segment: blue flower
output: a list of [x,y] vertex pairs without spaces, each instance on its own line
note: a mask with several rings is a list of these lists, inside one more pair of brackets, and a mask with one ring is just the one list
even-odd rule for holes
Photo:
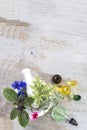
[[26,88],[27,84],[26,86],[26,82],[22,81],[20,81],[20,88]]
[[25,94],[24,92],[20,90],[18,93],[18,96],[22,95],[24,98]]
[[12,88],[15,89],[20,90],[20,85],[18,81],[14,81],[16,82],[12,83]]
[[14,81],[16,82],[12,83],[12,87],[13,89],[17,89],[18,91],[22,89],[22,88],[26,88],[26,82],[22,81],[18,82],[19,81]]

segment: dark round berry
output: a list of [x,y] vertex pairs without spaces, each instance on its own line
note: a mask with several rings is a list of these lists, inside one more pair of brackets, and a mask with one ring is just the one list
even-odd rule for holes
[[57,74],[52,77],[52,82],[56,84],[60,83],[62,81],[62,77],[59,75]]

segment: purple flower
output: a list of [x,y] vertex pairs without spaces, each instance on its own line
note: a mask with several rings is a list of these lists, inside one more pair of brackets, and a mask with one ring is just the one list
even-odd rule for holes
[[20,81],[19,85],[20,83],[20,88],[26,88],[27,84],[26,86],[26,82],[22,81]]
[[38,112],[37,111],[33,112],[30,116],[30,120],[36,120],[38,117]]
[[18,91],[22,89],[22,88],[26,88],[26,82],[22,81],[18,82],[20,81],[14,81],[14,83],[12,83],[12,87],[13,89],[17,89]]
[[21,96],[25,97],[25,93],[24,92],[20,90],[18,93],[18,96],[23,95]]
[[18,81],[14,81],[16,82],[12,83],[12,88],[15,89],[20,90],[20,86]]

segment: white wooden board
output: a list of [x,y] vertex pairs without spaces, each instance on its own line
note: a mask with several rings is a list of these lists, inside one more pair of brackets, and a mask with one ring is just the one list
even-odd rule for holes
[[[1,79],[0,77],[1,87],[3,83],[3,85],[10,84],[13,80],[22,78],[20,72],[24,67],[30,67],[36,71],[41,72],[53,74],[57,73],[62,75],[63,79],[74,79],[78,80],[79,84],[79,90],[78,90],[82,97],[82,100],[78,103],[65,105],[69,111],[71,115],[74,115],[79,122],[79,127],[73,127],[65,123],[55,123],[49,120],[47,124],[46,123],[47,120],[41,119],[44,121],[43,125],[38,126],[38,121],[32,125],[29,126],[31,130],[41,129],[48,130],[49,125],[51,128],[51,130],[55,130],[59,128],[61,130],[87,130],[87,93],[87,36],[87,1],[85,0],[48,0],[24,0],[26,1],[21,0],[17,1],[18,0],[0,0],[0,16],[6,19],[0,23],[0,28],[2,32],[4,26],[4,31],[0,35],[0,67]],[[8,19],[13,20],[18,20],[21,22],[25,21],[28,26],[19,25],[15,25],[12,21],[7,22]],[[45,123],[47,127],[43,127],[44,123]],[[9,35],[7,34],[9,29]],[[22,29],[22,35],[20,33]],[[13,130],[16,130],[15,126]],[[10,23],[8,24],[5,23]]]

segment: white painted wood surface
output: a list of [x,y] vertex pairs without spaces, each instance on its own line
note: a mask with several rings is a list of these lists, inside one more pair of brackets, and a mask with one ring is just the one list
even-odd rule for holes
[[[17,26],[10,21],[8,26],[7,21],[0,22],[0,73],[1,77],[0,80],[1,84],[0,87],[4,85],[8,86],[13,80],[18,79],[22,77],[20,73],[22,69],[26,67],[30,67],[35,70],[39,72],[54,74],[57,73],[62,75],[63,79],[74,79],[78,80],[79,84],[79,90],[78,90],[82,97],[82,100],[79,102],[65,104],[70,114],[74,116],[79,122],[79,127],[73,127],[66,123],[54,123],[54,121],[46,119],[42,119],[31,124],[26,130],[30,128],[32,130],[40,129],[44,130],[48,130],[49,127],[52,130],[57,130],[55,129],[64,130],[87,130],[87,92],[87,86],[86,88],[87,82],[87,1],[85,0],[28,0],[24,0],[26,1],[21,0],[17,1],[18,0],[0,0],[0,16],[12,20],[19,20],[22,22],[24,21],[29,24],[28,27],[24,26]],[[16,126],[14,123],[14,130],[16,130]],[[23,40],[19,38],[25,36]],[[22,29],[22,35],[19,35],[21,31]],[[4,27],[3,34],[1,33]],[[9,35],[7,34],[9,29]],[[14,28],[17,27],[17,30]],[[41,122],[41,125],[38,123]],[[5,130],[4,129],[0,129],[1,130]]]

